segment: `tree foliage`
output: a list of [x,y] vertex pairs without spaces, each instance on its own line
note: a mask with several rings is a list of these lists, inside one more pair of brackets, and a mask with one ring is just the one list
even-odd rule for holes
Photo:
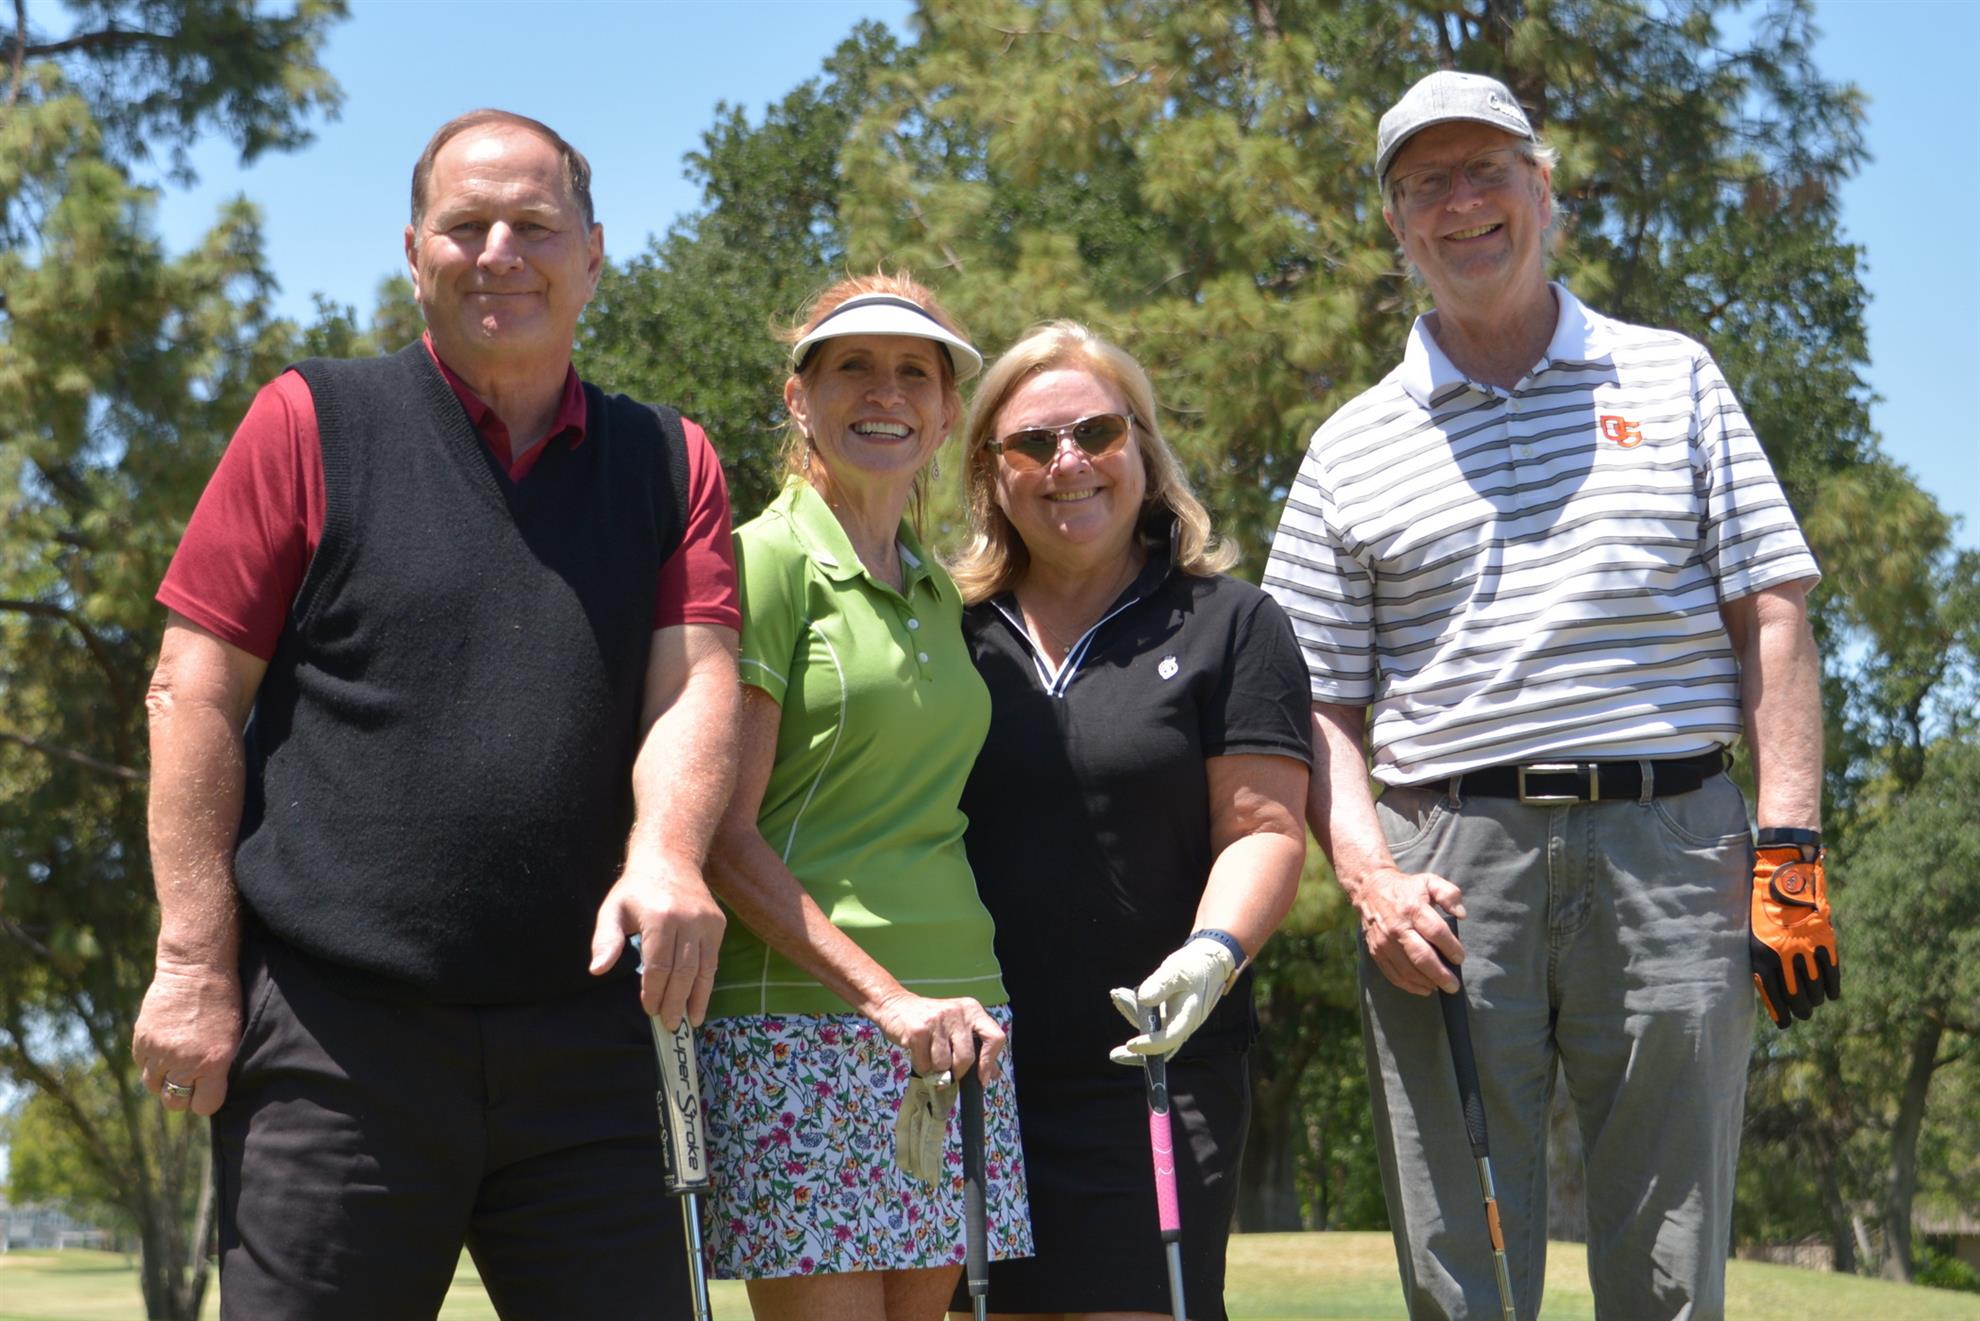
[[[309,115],[335,107],[336,92],[314,61],[325,26],[342,5],[313,0],[271,17],[244,3],[97,3],[73,5],[75,28],[58,36],[0,26],[0,49],[12,58],[0,120],[0,272],[0,652],[0,1076],[33,1088],[27,1173],[60,1168],[72,1189],[117,1206],[142,1245],[144,1301],[151,1317],[194,1316],[205,1284],[204,1232],[187,1213],[203,1205],[204,1133],[166,1115],[143,1091],[128,1049],[157,925],[145,839],[144,691],[162,620],[150,599],[198,491],[255,387],[287,361],[295,336],[270,316],[257,214],[243,202],[227,207],[198,248],[175,258],[162,250],[151,223],[152,192],[131,174],[147,145],[165,148],[182,175],[185,147],[200,133],[227,133],[247,155],[306,141]],[[52,1155],[57,1135],[71,1143],[66,1164]]]
[[[9,1161],[8,1196],[14,1204],[54,1204],[84,1223],[109,1230],[126,1245],[143,1242],[124,1185],[131,1179],[129,1170],[108,1168],[78,1137],[77,1110],[96,1131],[114,1129],[123,1123],[122,1102],[115,1079],[98,1067],[65,1076],[61,1091],[39,1090],[30,1094],[8,1127]],[[186,1233],[198,1222],[204,1185],[198,1174],[207,1156],[206,1125],[187,1114],[167,1115],[160,1111],[155,1139],[137,1154],[149,1162],[143,1176],[170,1200],[170,1221]]]
[[740,108],[720,105],[700,152],[688,157],[689,172],[703,187],[705,205],[624,267],[607,269],[583,322],[578,358],[581,371],[635,397],[668,401],[707,428],[721,454],[739,522],[766,505],[783,479],[775,458],[782,439],[784,352],[772,329],[792,320],[806,298],[831,278],[842,254],[836,157],[868,93],[873,71],[901,58],[898,42],[878,24],[862,24],[825,63],[823,76],[798,86],[754,125]]
[[[296,0],[286,12],[270,13],[250,0],[65,0],[71,21],[64,32],[40,31],[27,23],[24,4],[0,14],[0,53],[7,61],[6,119],[58,99],[73,98],[87,117],[109,160],[143,162],[162,151],[167,172],[178,182],[192,181],[188,150],[200,136],[217,133],[238,145],[244,164],[270,150],[293,150],[310,142],[310,117],[336,114],[342,95],[316,58],[327,31],[347,12],[347,0]],[[0,234],[17,241],[15,194],[0,213],[9,224]],[[47,181],[28,177],[0,190],[0,196]]]

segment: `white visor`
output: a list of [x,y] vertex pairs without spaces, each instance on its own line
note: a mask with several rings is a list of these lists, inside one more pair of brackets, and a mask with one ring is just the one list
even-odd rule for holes
[[975,348],[911,300],[888,293],[868,293],[849,298],[830,313],[792,347],[791,362],[794,369],[800,368],[813,347],[828,339],[860,335],[904,336],[929,340],[945,347],[958,384],[974,378],[982,367],[982,358]]

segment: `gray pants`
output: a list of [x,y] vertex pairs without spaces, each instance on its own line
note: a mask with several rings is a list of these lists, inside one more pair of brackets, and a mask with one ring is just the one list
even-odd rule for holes
[[[1586,1152],[1589,1269],[1599,1318],[1721,1318],[1736,1161],[1755,1006],[1746,951],[1751,848],[1744,802],[1732,782],[1718,775],[1694,792],[1646,801],[1545,806],[1392,787],[1377,802],[1382,825],[1399,867],[1442,874],[1464,890],[1465,980],[1515,1298],[1522,1321],[1539,1314],[1546,1253],[1548,1115],[1558,1064],[1563,1066]],[[1499,1311],[1488,1234],[1438,1004],[1394,988],[1362,950],[1360,963],[1365,1043],[1383,1178],[1407,1304],[1413,1318],[1497,1317]]]

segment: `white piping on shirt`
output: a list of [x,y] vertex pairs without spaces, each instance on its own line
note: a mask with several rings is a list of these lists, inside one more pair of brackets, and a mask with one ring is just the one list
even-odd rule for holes
[[1007,608],[1001,600],[992,603],[1013,626],[1031,652],[1033,661],[1048,696],[1062,698],[1083,660],[1096,633],[1111,619],[1139,602],[1142,598],[1137,595],[1123,602],[1090,626],[1079,638],[1058,667],[1053,668],[1029,632],[1020,615]]
[[[780,859],[788,866],[801,820],[829,768],[841,740],[846,721],[847,699],[847,684],[843,668],[828,636],[808,618],[805,629],[816,634],[833,665],[839,686],[839,707],[832,740],[818,771],[792,821]],[[768,979],[770,952],[768,942],[764,942],[763,970],[759,977],[760,1011],[767,1014],[767,993],[771,985]]]
[[739,658],[739,667],[746,666],[752,666],[773,678],[783,687],[787,690],[789,683],[788,676],[780,673],[760,660],[748,657]]
[[[963,985],[1000,980],[1001,972],[966,977],[899,978],[899,983],[904,986],[925,985]],[[763,987],[784,989],[799,988],[821,989],[822,985],[816,978],[803,980],[769,981],[762,983]],[[720,991],[731,985],[717,980],[714,990]],[[768,1013],[767,1007],[760,1011]]]

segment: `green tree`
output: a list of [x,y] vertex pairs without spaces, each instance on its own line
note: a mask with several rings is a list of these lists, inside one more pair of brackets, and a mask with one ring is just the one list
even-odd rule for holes
[[1846,858],[1852,882],[1837,906],[1844,930],[1854,933],[1854,994],[1875,1006],[1883,1030],[1872,1038],[1897,1084],[1885,1113],[1887,1152],[1879,1174],[1885,1274],[1909,1282],[1913,1273],[1912,1215],[1920,1177],[1918,1158],[1935,1076],[1970,1057],[1980,1040],[1980,830],[1980,740],[1954,736],[1930,745],[1919,781],[1856,838]]
[[[138,1242],[138,1228],[117,1185],[79,1143],[69,1105],[78,1106],[97,1127],[114,1126],[122,1119],[115,1081],[99,1067],[65,1080],[64,1097],[40,1090],[29,1095],[9,1125],[9,1197],[15,1204],[46,1203],[57,1205],[83,1222],[113,1231],[119,1242],[128,1245]],[[149,1176],[162,1184],[177,1167],[195,1168],[206,1157],[205,1124],[183,1114],[168,1118],[164,1127],[170,1141],[145,1152],[155,1161]],[[195,1200],[207,1192],[202,1180],[179,1180],[174,1184],[181,1203],[174,1210],[179,1223],[195,1225],[202,1211]]]
[[703,188],[704,205],[622,268],[608,268],[584,319],[578,348],[579,370],[628,394],[671,403],[703,425],[718,446],[738,520],[753,515],[774,496],[784,476],[776,461],[784,417],[781,387],[787,373],[785,353],[772,328],[791,319],[808,296],[831,278],[842,257],[836,158],[878,71],[900,56],[898,44],[882,25],[865,22],[825,61],[823,74],[797,87],[753,126],[740,108],[720,104],[701,151],[688,157],[689,173]]
[[74,27],[56,35],[0,24],[0,49],[9,60],[0,133],[0,286],[6,300],[0,327],[0,806],[0,1076],[29,1087],[43,1154],[65,1133],[71,1165],[128,1218],[143,1252],[141,1283],[149,1317],[192,1318],[204,1292],[210,1169],[201,1128],[169,1117],[142,1090],[128,1047],[149,969],[156,924],[145,838],[143,695],[162,620],[150,599],[198,490],[257,384],[282,366],[296,346],[293,329],[271,319],[257,216],[245,202],[230,205],[198,248],[177,258],[162,251],[151,224],[152,190],[134,181],[135,164],[157,149],[174,177],[187,176],[185,149],[201,132],[225,132],[247,156],[304,142],[310,116],[335,109],[338,94],[315,60],[328,24],[344,12],[340,0],[302,0],[283,14],[265,15],[243,0],[96,0],[71,6]]
[[[1931,921],[1935,905],[1971,902],[1958,860],[1980,845],[1975,819],[1944,811],[1975,737],[1974,698],[1980,679],[1980,555],[1951,546],[1949,519],[1902,471],[1880,460],[1834,476],[1823,485],[1808,521],[1812,537],[1839,550],[1826,561],[1831,764],[1828,821],[1846,1000],[1790,1034],[1763,1028],[1749,1085],[1747,1163],[1774,1167],[1742,1190],[1743,1221],[1769,1225],[1777,1238],[1826,1231],[1840,1270],[1870,1269],[1908,1280],[1914,1264],[1910,1227],[1920,1172],[1968,1167],[1977,1158],[1975,1113],[1961,1088],[1937,1084],[1946,1068],[1971,1057],[1972,1023],[1954,984],[1956,961],[1938,976],[1915,982],[1908,973],[1924,948],[1944,953]],[[1941,850],[1945,865],[1912,872],[1894,860],[1911,846]],[[1878,553],[1866,556],[1847,547],[1865,529]],[[1920,1152],[1937,1148],[1938,1159],[1921,1165]],[[1928,816],[1941,834],[1922,836]]]
[[1358,1060],[1344,1074],[1354,1084],[1346,1098],[1336,1098],[1330,1085],[1343,1076],[1343,1049],[1359,1055],[1358,1000],[1353,971],[1353,916],[1318,849],[1310,849],[1295,904],[1256,965],[1254,996],[1263,1035],[1283,1048],[1254,1052],[1250,1062],[1253,1115],[1240,1169],[1237,1222],[1240,1229],[1368,1227],[1353,1216],[1366,1205],[1355,1198],[1356,1175],[1374,1175],[1373,1165],[1341,1160],[1369,1137],[1366,1098]]

